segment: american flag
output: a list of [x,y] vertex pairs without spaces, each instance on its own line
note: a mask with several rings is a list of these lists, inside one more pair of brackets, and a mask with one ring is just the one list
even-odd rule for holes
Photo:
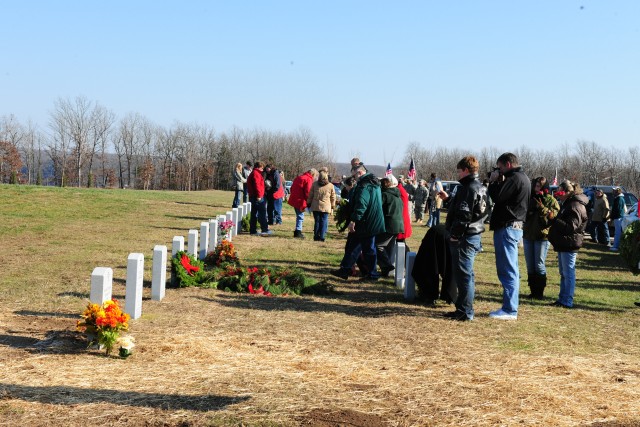
[[557,186],[558,185],[557,174],[557,169],[556,167],[555,174],[552,184],[553,186]]
[[385,177],[391,175],[392,175],[392,169],[390,164],[389,162],[385,173]]
[[413,158],[411,158],[411,160],[408,173],[407,172],[407,177],[410,179],[415,180],[416,178],[416,173],[415,166]]

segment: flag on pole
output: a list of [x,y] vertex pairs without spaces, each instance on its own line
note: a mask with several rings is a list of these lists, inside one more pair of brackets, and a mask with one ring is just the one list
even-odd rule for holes
[[552,185],[556,186],[558,185],[557,174],[557,169],[556,167],[555,173],[554,180],[553,178]]
[[415,180],[416,178],[416,173],[415,166],[413,158],[411,158],[411,160],[408,173],[407,172],[407,177],[412,180]]
[[392,169],[390,164],[389,162],[385,173],[385,177],[391,175],[392,175]]

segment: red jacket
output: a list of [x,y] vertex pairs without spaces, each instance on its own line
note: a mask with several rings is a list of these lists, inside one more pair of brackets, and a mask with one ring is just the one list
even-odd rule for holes
[[262,171],[254,168],[249,176],[247,180],[247,190],[250,197],[254,197],[258,199],[264,198],[265,191],[264,180],[262,175]]
[[409,197],[407,192],[401,185],[397,185],[400,192],[400,197],[403,203],[403,215],[404,229],[404,233],[399,233],[397,236],[398,239],[406,239],[411,237],[412,233],[411,220],[411,216],[409,210],[408,201]]
[[307,200],[314,180],[312,175],[308,172],[306,172],[298,176],[293,180],[290,192],[288,203],[290,205],[299,211],[302,211],[307,208]]

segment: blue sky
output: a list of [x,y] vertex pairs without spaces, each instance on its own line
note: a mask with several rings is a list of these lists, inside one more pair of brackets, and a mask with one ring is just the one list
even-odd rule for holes
[[219,133],[236,127],[292,131],[303,125],[310,129],[322,144],[333,145],[339,161],[348,161],[355,153],[372,165],[401,160],[410,141],[424,146],[471,147],[476,150],[484,146],[513,151],[523,145],[551,150],[583,138],[606,147],[640,146],[640,0],[447,1],[172,1],[48,1],[6,0],[2,2],[3,24],[0,28],[0,116],[14,114],[21,122],[34,121],[45,131],[55,99],[82,96],[101,104],[121,116],[135,111],[168,128],[175,120],[212,125]]

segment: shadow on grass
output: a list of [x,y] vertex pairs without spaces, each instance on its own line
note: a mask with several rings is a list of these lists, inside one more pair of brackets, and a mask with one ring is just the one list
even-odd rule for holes
[[73,297],[84,299],[88,299],[90,297],[90,293],[77,292],[69,291],[71,292],[66,292],[58,293],[57,296],[60,297],[64,297],[68,296]]
[[73,319],[80,319],[78,314],[69,313],[47,312],[41,312],[26,310],[20,310],[14,312],[14,314],[24,316],[28,316],[51,317],[66,318]]
[[190,216],[184,216],[168,214],[165,214],[165,216],[170,218],[179,219],[190,220],[203,222],[204,221],[209,218],[202,217]]
[[230,405],[248,400],[249,396],[196,395],[189,395],[158,393],[150,393],[104,389],[95,389],[66,386],[29,386],[14,384],[0,383],[0,396],[4,399],[18,399],[30,402],[37,402],[45,404],[68,405],[101,403],[154,408],[168,410],[184,410],[203,411],[220,410]]
[[[221,294],[212,299],[206,298],[201,299],[216,303],[233,308],[273,311],[327,312],[336,313],[359,317],[370,317],[374,318],[392,316],[409,316],[413,317],[426,315],[423,308],[415,305],[353,305],[360,301],[349,299],[348,294],[344,293],[329,297],[323,296],[313,300],[305,297],[299,298],[273,298],[241,294]],[[335,300],[346,300],[354,304],[341,304]],[[392,302],[387,300],[381,301],[374,301],[370,299],[365,302]]]

